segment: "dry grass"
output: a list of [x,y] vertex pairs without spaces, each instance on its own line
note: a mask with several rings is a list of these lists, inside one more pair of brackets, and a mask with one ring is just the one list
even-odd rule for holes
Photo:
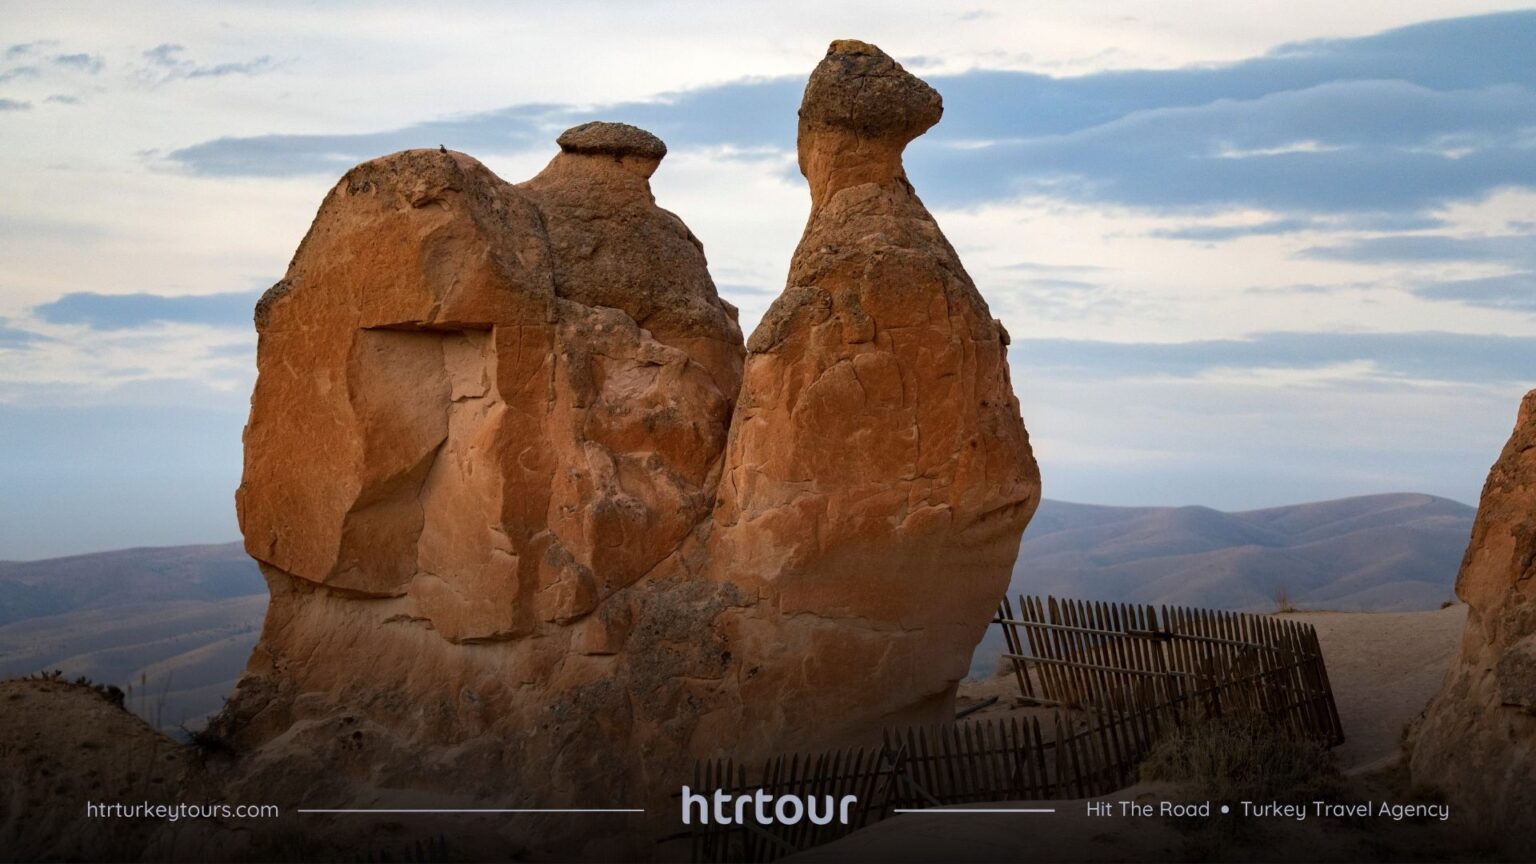
[[1306,802],[1337,797],[1348,786],[1328,749],[1315,742],[1298,739],[1280,732],[1262,717],[1247,715],[1208,720],[1179,730],[1158,743],[1141,765],[1142,780],[1171,782],[1192,800],[1205,799],[1213,804],[1210,818],[1175,820],[1175,827],[1185,833],[1184,855],[1191,861],[1224,860],[1233,857],[1235,849],[1261,842],[1267,830],[1261,820],[1235,819],[1216,814],[1223,802],[1235,808],[1240,801]]
[[1302,740],[1281,733],[1261,717],[1246,715],[1209,720],[1174,732],[1153,749],[1141,766],[1142,780],[1172,782],[1192,794],[1209,797],[1214,802],[1233,802],[1246,800],[1311,801],[1342,789],[1345,783],[1328,749],[1314,741]]

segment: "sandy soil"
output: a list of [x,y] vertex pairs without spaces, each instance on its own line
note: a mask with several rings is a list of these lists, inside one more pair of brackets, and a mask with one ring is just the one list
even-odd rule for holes
[[1459,647],[1468,607],[1459,603],[1438,611],[1410,613],[1364,613],[1308,612],[1287,616],[1313,625],[1318,633],[1347,741],[1334,751],[1341,768],[1348,771],[1378,767],[1397,756],[1404,727],[1422,711],[1431,697],[1437,691]]

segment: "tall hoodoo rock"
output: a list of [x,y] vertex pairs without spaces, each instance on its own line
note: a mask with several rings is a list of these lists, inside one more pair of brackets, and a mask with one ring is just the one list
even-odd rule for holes
[[[954,687],[1007,584],[1021,533],[1039,502],[1039,477],[1008,376],[1006,336],[905,176],[900,157],[905,146],[941,118],[940,95],[873,45],[847,40],[834,42],[810,78],[799,113],[798,160],[810,186],[813,211],[792,261],[786,287],[752,335],[709,547],[714,578],[744,586],[763,601],[741,611],[742,661],[761,671],[741,683],[744,713],[769,708],[789,737],[813,741],[886,723],[939,722],[949,715]],[[847,718],[842,730],[828,729],[830,715]]]
[[[692,758],[725,753],[740,758],[877,737],[883,725],[948,718],[955,686],[1006,585],[1021,533],[1039,501],[1039,478],[1008,376],[1005,335],[902,172],[901,149],[940,118],[939,95],[871,45],[835,42],[805,90],[798,145],[814,208],[783,293],[744,349],[734,310],[717,296],[699,243],[678,218],[654,205],[648,181],[667,149],[655,136],[625,124],[586,123],[559,136],[560,154],[533,180],[509,185],[462,153],[411,150],[357,166],[328,195],[284,278],[257,305],[259,375],[245,436],[246,472],[236,499],[248,551],[261,563],[273,597],[260,643],[218,728],[246,752],[226,794],[289,794],[291,806],[363,806],[419,793],[534,807],[633,805],[676,790]],[[584,826],[558,842],[592,838]]]
[[1457,808],[1457,818],[1476,826],[1491,837],[1522,844],[1518,848],[1526,852],[1536,824],[1536,698],[1536,393],[1535,389],[1524,397],[1514,432],[1486,481],[1468,548],[1456,584],[1457,595],[1470,607],[1460,655],[1414,733],[1410,767],[1415,784],[1441,788]]

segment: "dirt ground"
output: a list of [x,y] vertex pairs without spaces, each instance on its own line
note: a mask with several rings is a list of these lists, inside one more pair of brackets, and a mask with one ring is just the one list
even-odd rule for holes
[[1438,611],[1410,613],[1307,612],[1284,616],[1312,624],[1317,630],[1347,741],[1334,751],[1341,768],[1347,772],[1380,767],[1398,754],[1403,728],[1420,713],[1438,689],[1457,652],[1467,612],[1465,604],[1457,604]]

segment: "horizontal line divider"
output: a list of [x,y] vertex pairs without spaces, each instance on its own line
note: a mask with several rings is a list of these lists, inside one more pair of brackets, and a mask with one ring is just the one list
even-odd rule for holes
[[935,807],[931,808],[893,808],[892,813],[939,813],[962,814],[1053,814],[1057,812],[1055,808],[960,808]]
[[432,809],[376,808],[312,809],[300,808],[295,812],[314,814],[535,814],[542,813],[551,814],[574,813],[645,813],[643,808],[452,808]]

